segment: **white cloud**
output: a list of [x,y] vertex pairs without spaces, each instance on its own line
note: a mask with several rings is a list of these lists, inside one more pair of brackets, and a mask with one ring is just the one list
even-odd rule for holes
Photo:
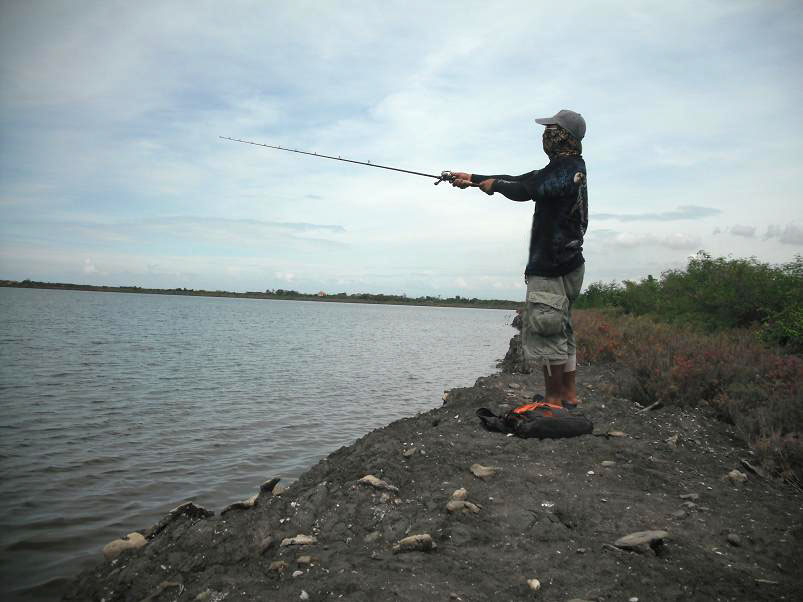
[[86,274],[93,274],[98,272],[96,267],[89,258],[85,258],[83,265],[83,272]]
[[643,232],[617,232],[609,230],[604,230],[596,232],[596,238],[601,241],[603,245],[628,249],[647,246],[658,246],[676,250],[700,249],[701,241],[699,237],[681,232],[674,232],[666,234],[659,234]]
[[735,225],[730,228],[730,233],[734,235],[743,237],[747,238],[751,238],[755,236],[756,230],[756,226]]
[[720,209],[699,206],[688,205],[677,207],[676,209],[669,211],[634,213],[592,213],[591,218],[595,220],[641,221],[665,221],[694,220],[717,215],[721,213]]
[[803,245],[803,228],[795,224],[787,224],[786,226],[774,225],[769,226],[764,236],[765,239],[778,239],[781,243],[789,245]]

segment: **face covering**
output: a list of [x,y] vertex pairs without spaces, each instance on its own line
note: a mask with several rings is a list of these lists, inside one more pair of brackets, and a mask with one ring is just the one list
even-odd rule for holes
[[553,159],[560,156],[574,156],[582,154],[582,144],[567,131],[559,126],[550,126],[545,129],[543,136],[543,149],[550,159]]

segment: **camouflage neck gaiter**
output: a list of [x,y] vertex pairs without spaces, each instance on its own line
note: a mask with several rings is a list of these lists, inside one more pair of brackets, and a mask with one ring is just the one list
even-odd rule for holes
[[579,156],[582,152],[582,144],[566,130],[559,126],[548,126],[545,130],[543,136],[543,148],[545,152],[551,160],[561,156]]

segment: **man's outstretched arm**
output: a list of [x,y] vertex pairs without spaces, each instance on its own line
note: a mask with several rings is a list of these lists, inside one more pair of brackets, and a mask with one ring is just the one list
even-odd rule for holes
[[472,183],[477,179],[480,181],[479,186],[483,192],[490,195],[495,192],[499,192],[509,199],[514,201],[521,202],[532,200],[531,192],[525,184],[530,181],[538,174],[539,170],[534,170],[518,176],[500,175],[487,176],[479,175],[472,175]]
[[513,176],[504,174],[494,175],[488,175],[468,174],[472,183],[478,184],[488,179],[503,180],[511,182],[519,182],[532,178],[539,170],[534,170],[518,176]]
[[515,201],[520,202],[532,200],[530,193],[521,181],[511,181],[502,178],[498,179],[491,179],[486,191],[486,186],[480,186],[485,193],[492,194],[495,192],[499,192],[509,199]]
[[577,167],[572,165],[533,171],[512,181],[501,178],[488,177],[478,185],[482,191],[490,195],[497,191],[510,199],[516,201],[525,201],[529,200],[542,201],[565,196],[576,190],[586,177],[583,171],[577,171]]
[[471,186],[477,186],[487,194],[491,195],[494,192],[500,192],[509,199],[520,202],[530,200],[531,198],[527,189],[522,183],[534,177],[538,170],[534,170],[518,176],[513,176],[505,174],[495,175],[487,175],[471,174],[464,172],[454,172],[455,178],[453,185],[460,188],[465,188]]

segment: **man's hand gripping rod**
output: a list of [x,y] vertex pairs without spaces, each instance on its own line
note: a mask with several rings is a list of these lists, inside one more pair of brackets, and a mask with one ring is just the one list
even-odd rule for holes
[[365,162],[339,157],[325,155],[317,153],[285,148],[280,146],[276,146],[222,136],[219,138],[227,140],[290,152],[312,156],[362,165],[406,173],[433,178],[437,181],[433,182],[436,185],[443,181],[453,182],[456,177],[449,171],[443,171],[440,176],[431,174],[376,164],[366,161]]

